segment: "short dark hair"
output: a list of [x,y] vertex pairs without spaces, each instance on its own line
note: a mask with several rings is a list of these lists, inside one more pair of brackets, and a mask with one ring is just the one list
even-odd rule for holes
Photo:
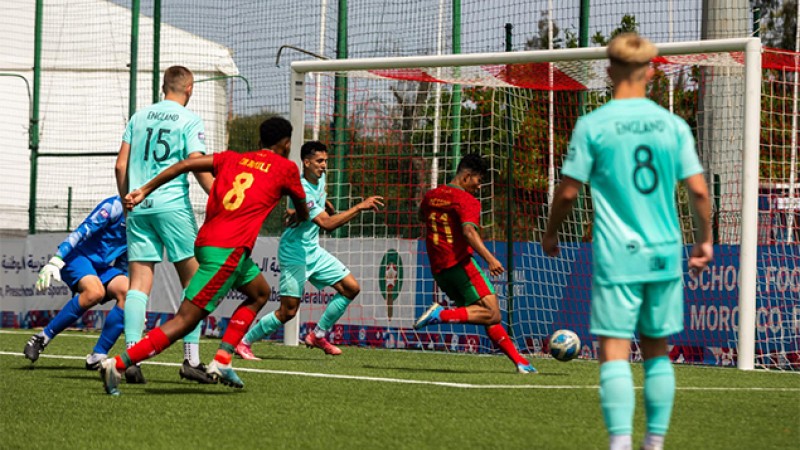
[[301,159],[306,159],[312,157],[315,153],[320,152],[328,152],[327,147],[322,142],[318,141],[308,141],[302,145],[300,153]]
[[459,163],[457,167],[457,173],[461,173],[464,171],[469,171],[475,174],[481,175],[482,178],[486,178],[489,173],[489,165],[487,160],[478,153],[471,153],[464,156]]
[[260,139],[262,147],[269,148],[276,144],[280,141],[285,138],[291,139],[292,131],[292,124],[287,120],[278,116],[272,116],[260,124]]
[[173,93],[181,93],[183,89],[187,86],[192,79],[193,76],[191,71],[185,67],[176,65],[170,67],[165,71],[164,76],[162,89],[165,94],[172,92]]

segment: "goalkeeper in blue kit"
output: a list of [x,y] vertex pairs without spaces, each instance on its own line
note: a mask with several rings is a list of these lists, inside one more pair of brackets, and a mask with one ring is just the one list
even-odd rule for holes
[[86,311],[99,304],[112,300],[117,302],[107,316],[100,336],[91,354],[87,356],[85,369],[96,370],[124,329],[123,311],[125,298],[128,290],[126,230],[122,204],[119,196],[114,196],[101,201],[83,222],[59,245],[56,253],[40,271],[35,288],[41,292],[48,289],[52,279],[65,282],[75,294],[41,332],[31,337],[24,348],[24,356],[32,362],[36,362],[40,354],[54,337],[76,322]]
[[674,401],[675,375],[667,353],[667,337],[683,331],[683,240],[677,212],[675,189],[679,180],[685,183],[695,218],[695,242],[688,259],[688,270],[699,271],[706,267],[713,255],[710,219],[710,198],[690,127],[685,121],[646,98],[646,87],[655,72],[648,64],[657,54],[657,47],[634,33],[622,33],[609,42],[607,52],[610,62],[608,73],[614,86],[613,99],[600,108],[581,118],[576,123],[562,170],[562,180],[555,192],[546,231],[542,238],[542,250],[551,257],[558,254],[558,228],[569,214],[583,183],[589,183],[595,214],[593,228],[593,273],[590,332],[599,336],[600,402],[609,436],[609,447],[613,450],[631,449],[635,397],[630,362],[631,339],[638,330],[644,365],[644,396],[647,428],[642,450],[663,449]]

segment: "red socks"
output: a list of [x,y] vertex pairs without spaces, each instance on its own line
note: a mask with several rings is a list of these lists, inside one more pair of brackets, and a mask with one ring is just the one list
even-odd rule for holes
[[502,324],[497,324],[486,328],[489,338],[504,354],[516,364],[522,363],[526,364],[530,363],[520,355],[513,342],[508,335]]
[[468,320],[468,310],[464,307],[458,307],[456,308],[452,308],[444,309],[440,312],[439,316],[440,320],[444,323],[466,323]]
[[140,341],[132,347],[127,350],[126,353],[121,356],[116,357],[116,366],[118,370],[123,370],[130,366],[159,354],[172,344],[169,339],[160,328],[155,328]]
[[234,312],[227,326],[218,351],[214,359],[220,363],[225,365],[230,364],[232,356],[235,348],[242,339],[255,319],[257,312],[250,309],[244,306],[239,306]]

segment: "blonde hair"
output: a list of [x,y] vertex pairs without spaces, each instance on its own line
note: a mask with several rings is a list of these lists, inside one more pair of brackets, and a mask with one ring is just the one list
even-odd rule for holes
[[648,39],[644,38],[633,32],[628,32],[619,34],[610,41],[607,47],[606,52],[610,62],[610,74],[613,80],[629,79],[640,80],[644,78],[648,66],[651,60],[658,55],[658,50]]

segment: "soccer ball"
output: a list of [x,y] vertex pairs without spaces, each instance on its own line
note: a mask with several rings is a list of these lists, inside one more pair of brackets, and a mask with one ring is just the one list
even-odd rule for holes
[[549,342],[549,349],[551,356],[560,361],[564,362],[569,361],[577,357],[580,352],[581,344],[579,337],[573,331],[562,329],[553,333]]

